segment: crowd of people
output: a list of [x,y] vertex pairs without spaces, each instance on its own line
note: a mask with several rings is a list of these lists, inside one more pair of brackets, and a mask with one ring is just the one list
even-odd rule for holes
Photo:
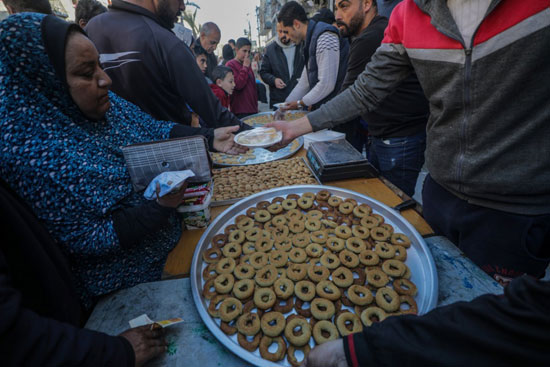
[[395,316],[347,337],[315,347],[302,364],[308,367],[378,365],[547,365],[550,360],[550,284],[542,279],[550,261],[550,62],[550,7],[547,1],[471,0],[436,2],[425,0],[334,0],[334,12],[325,9],[310,19],[298,1],[287,1],[277,16],[277,37],[262,53],[253,51],[251,41],[245,37],[227,41],[219,58],[215,55],[223,32],[214,22],[204,23],[196,37],[176,19],[186,7],[182,0],[112,0],[108,9],[95,0],[78,0],[73,24],[54,16],[48,0],[2,0],[11,15],[0,24],[0,211],[6,240],[0,243],[0,365],[95,365],[140,366],[166,349],[162,331],[136,327],[114,337],[81,328],[97,298],[119,289],[160,279],[167,255],[181,237],[181,224],[175,209],[183,200],[183,189],[149,202],[133,190],[120,147],[136,143],[196,135],[205,136],[210,150],[236,154],[247,150],[234,143],[234,133],[250,128],[240,119],[258,112],[262,83],[268,86],[271,108],[308,110],[307,116],[293,122],[277,121],[270,124],[284,134],[277,150],[300,135],[327,128],[338,128],[358,150],[367,149],[369,160],[393,183],[411,196],[421,167],[426,164],[429,174],[422,193],[425,218],[436,233],[447,237],[484,271],[506,286],[503,296],[484,295],[471,302],[440,307],[423,316]]

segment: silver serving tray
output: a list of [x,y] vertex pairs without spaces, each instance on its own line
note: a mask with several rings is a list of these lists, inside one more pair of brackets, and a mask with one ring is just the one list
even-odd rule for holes
[[[215,320],[208,314],[206,301],[202,296],[203,285],[202,272],[206,265],[203,261],[202,254],[210,245],[213,237],[218,233],[222,233],[226,225],[233,223],[236,216],[245,213],[248,208],[264,200],[269,201],[277,196],[284,197],[289,194],[302,194],[306,192],[316,192],[324,190],[343,198],[353,198],[359,203],[365,203],[371,206],[374,212],[383,215],[386,223],[392,224],[396,232],[404,233],[411,239],[411,246],[408,250],[406,263],[411,270],[412,274],[411,280],[417,285],[418,293],[415,299],[418,304],[418,314],[425,314],[436,306],[437,302],[438,288],[437,272],[433,258],[424,240],[410,223],[396,211],[376,200],[353,191],[328,186],[310,185],[300,185],[298,186],[290,186],[264,191],[241,200],[228,208],[215,219],[203,234],[195,250],[192,262],[190,275],[193,297],[197,310],[207,327],[218,340],[235,354],[252,364],[262,367],[283,366],[290,366],[286,359],[276,363],[262,359],[258,350],[254,352],[248,352],[238,344],[236,335],[230,336],[223,333],[219,327],[219,320]],[[314,347],[313,338],[309,346]]]

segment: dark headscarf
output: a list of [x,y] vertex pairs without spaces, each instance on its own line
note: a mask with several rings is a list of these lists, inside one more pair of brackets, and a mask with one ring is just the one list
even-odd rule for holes
[[142,282],[159,279],[166,256],[177,242],[181,232],[181,225],[168,226],[145,239],[133,249],[121,249],[110,214],[121,207],[142,205],[145,199],[133,191],[120,147],[139,142],[167,139],[174,124],[155,120],[115,94],[110,93],[111,107],[102,121],[90,121],[72,100],[65,81],[64,58],[67,37],[73,26],[61,20],[35,13],[23,13],[11,16],[0,23],[0,175],[32,209],[67,255],[84,302],[89,301],[89,295],[95,296]]
[[47,53],[59,79],[66,83],[65,58],[65,52],[68,36],[73,32],[79,32],[86,36],[86,34],[78,25],[64,21],[53,15],[49,15],[45,17],[41,23],[42,37]]

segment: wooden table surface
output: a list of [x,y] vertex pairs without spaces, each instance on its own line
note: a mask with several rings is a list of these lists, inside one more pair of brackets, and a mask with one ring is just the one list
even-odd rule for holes
[[[185,230],[177,245],[171,252],[168,257],[164,270],[164,277],[184,276],[188,275],[190,270],[193,254],[196,246],[205,229]],[[391,207],[399,204],[404,201],[378,178],[357,178],[325,183],[329,186],[333,186],[350,190],[360,193],[382,202]],[[422,236],[431,234],[434,232],[419,213],[412,209],[408,209],[401,212],[402,216],[410,222]],[[212,220],[230,206],[211,207],[211,212]],[[304,156],[306,152],[302,149],[296,156]]]

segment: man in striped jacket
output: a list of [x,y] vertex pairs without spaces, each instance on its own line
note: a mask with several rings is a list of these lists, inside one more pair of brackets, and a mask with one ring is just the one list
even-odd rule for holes
[[548,0],[515,1],[511,0],[449,0],[445,1],[405,0],[394,9],[381,46],[353,86],[305,117],[290,124],[276,121],[273,125],[284,132],[283,144],[305,133],[335,126],[365,112],[373,111],[396,86],[414,70],[430,104],[430,116],[427,126],[426,162],[430,174],[424,186],[423,196],[424,216],[435,231],[446,236],[463,250],[476,264],[503,284],[523,274],[539,277],[543,275],[550,259],[550,82],[550,7]]

